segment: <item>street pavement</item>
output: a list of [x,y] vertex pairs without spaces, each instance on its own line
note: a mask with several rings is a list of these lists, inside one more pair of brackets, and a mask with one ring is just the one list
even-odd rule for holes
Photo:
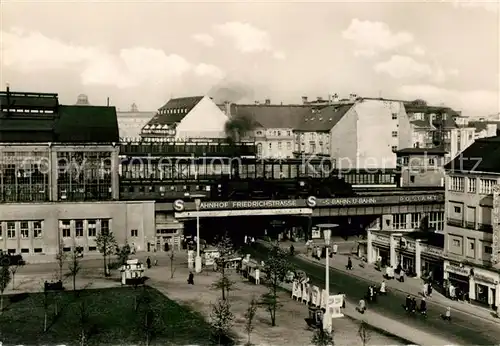
[[[377,303],[368,305],[368,311],[384,316],[377,322],[386,324],[392,327],[398,324],[404,324],[410,332],[414,328],[429,334],[437,336],[454,344],[467,345],[496,345],[500,339],[500,327],[497,323],[456,310],[452,314],[452,323],[442,320],[441,315],[445,311],[443,306],[432,303],[432,298],[428,303],[428,317],[408,315],[401,306],[405,301],[406,293],[391,288],[390,283],[388,296],[380,297]],[[332,266],[330,273],[330,287],[331,293],[346,293],[348,305],[355,305],[366,294],[368,285],[372,283],[368,277],[354,276]],[[311,280],[312,284],[324,287],[324,264],[310,262],[299,256],[292,258],[292,264],[306,272]],[[247,251],[255,258],[265,260],[267,253],[266,246],[257,243],[254,248]],[[333,261],[341,262],[345,268],[346,261],[343,255],[340,261],[334,257]],[[419,343],[429,345],[442,343],[435,343],[431,340]],[[359,318],[367,318],[367,314],[363,315],[359,314]],[[354,272],[359,269],[355,267]],[[387,322],[382,322],[383,318]]]
[[[364,267],[360,266],[361,261],[354,256],[351,256],[353,263],[354,270],[350,271],[346,270],[345,266],[348,260],[348,256],[352,254],[352,249],[354,248],[350,242],[342,242],[337,242],[339,249],[338,255],[334,255],[332,260],[328,261],[331,267],[344,272],[352,276],[357,276],[374,282],[375,284],[380,285],[384,273],[375,269],[374,265],[364,263]],[[453,310],[459,311],[495,322],[500,324],[500,320],[491,309],[473,304],[451,300],[434,289],[432,296],[426,299],[434,304],[441,305],[444,310],[448,306]],[[423,281],[419,278],[406,278],[403,283],[393,280],[387,281],[387,289],[398,290],[413,296],[420,296],[423,288]],[[293,243],[297,254],[302,258],[308,261],[318,263],[318,261],[306,255],[306,246],[302,243]],[[291,242],[283,242],[279,245],[287,250],[290,246]],[[326,264],[323,258],[319,263]]]

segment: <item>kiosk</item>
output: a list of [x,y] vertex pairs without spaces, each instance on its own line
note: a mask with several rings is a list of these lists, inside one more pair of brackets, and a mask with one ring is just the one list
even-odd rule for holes
[[145,269],[144,264],[140,263],[138,259],[131,260],[127,260],[126,264],[122,265],[121,270],[120,268],[121,274],[121,281],[122,285],[130,284],[138,281],[142,283],[144,279],[143,274]]

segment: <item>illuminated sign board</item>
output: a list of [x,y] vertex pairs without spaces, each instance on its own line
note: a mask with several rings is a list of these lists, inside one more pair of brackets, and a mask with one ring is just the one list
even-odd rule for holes
[[[311,196],[306,199],[270,200],[226,201],[202,201],[199,207],[199,211],[208,210],[230,210],[253,209],[269,209],[292,208],[336,207],[357,206],[390,205],[421,203],[444,202],[444,194],[423,194],[421,195],[407,195],[403,196],[399,195],[355,197],[339,198],[318,198]],[[196,204],[191,201],[177,200],[172,204],[171,208],[177,212],[188,210],[192,211],[196,210]]]

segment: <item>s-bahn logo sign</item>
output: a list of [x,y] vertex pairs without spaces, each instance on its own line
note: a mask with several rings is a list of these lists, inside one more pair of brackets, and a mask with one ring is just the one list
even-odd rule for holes
[[307,206],[311,208],[313,208],[317,206],[317,200],[315,196],[309,196],[306,201]]
[[176,212],[180,212],[184,211],[185,207],[184,201],[179,199],[175,201],[174,200],[173,207]]

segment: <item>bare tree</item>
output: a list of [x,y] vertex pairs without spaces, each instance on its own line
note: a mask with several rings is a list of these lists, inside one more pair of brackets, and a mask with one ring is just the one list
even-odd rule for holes
[[174,278],[175,268],[174,263],[175,255],[174,248],[172,245],[172,249],[169,256],[170,262],[170,272],[171,270],[170,278],[172,279]]
[[311,343],[316,346],[333,346],[334,344],[333,333],[330,333],[322,328],[316,330],[312,338]]
[[98,235],[96,239],[96,244],[99,251],[103,256],[104,276],[108,276],[107,263],[107,258],[116,252],[117,243],[113,233],[108,231],[101,231]]
[[[42,301],[44,312],[43,327],[43,331],[46,332],[48,328],[48,323],[49,305],[49,292],[47,289],[46,282],[48,281],[42,280],[40,283],[40,288],[43,294],[43,298]],[[37,300],[32,300],[35,301]]]
[[76,278],[81,269],[82,269],[80,261],[78,256],[79,254],[77,251],[76,246],[71,253],[70,261],[68,267],[71,277],[72,275],[73,291],[77,290],[76,289]]
[[362,345],[365,346],[367,345],[371,338],[371,331],[369,328],[368,324],[363,320],[362,320],[359,327],[358,331],[358,335],[360,338],[362,342]]
[[137,311],[138,309],[140,297],[139,295],[138,288],[141,284],[141,282],[139,279],[135,278],[132,280],[132,284],[134,289],[134,310]]
[[43,295],[43,302],[44,314],[43,331],[46,332],[48,328],[48,319],[49,301],[49,296],[48,291],[45,287],[45,285],[44,284]]
[[65,261],[66,261],[67,255],[64,251],[64,244],[61,240],[58,245],[58,250],[56,254],[56,259],[59,269],[59,276],[58,278],[62,283],[63,279],[63,269]]
[[78,304],[78,319],[80,331],[80,346],[82,346],[86,345],[88,337],[88,333],[90,320],[90,316],[88,307],[87,303],[85,299],[81,299]]
[[258,303],[254,296],[252,299],[249,304],[249,305],[245,314],[245,330],[247,334],[247,346],[251,345],[251,334],[253,331],[255,327],[253,322],[258,308]]
[[141,303],[141,309],[142,313],[141,324],[141,328],[144,334],[144,342],[146,346],[150,345],[156,333],[161,330],[162,324],[161,314],[157,306],[153,305],[153,300],[150,292],[145,285],[140,299]]
[[15,276],[18,270],[22,265],[23,267],[23,262],[18,261],[17,263],[13,264],[11,264],[9,268],[11,273],[12,285],[12,289],[15,290]]
[[227,339],[234,320],[234,316],[230,308],[230,304],[228,300],[222,299],[218,299],[216,303],[212,304],[212,308],[210,316],[210,322],[212,329],[212,336],[214,339],[213,341],[220,345],[224,344]]
[[266,280],[269,290],[269,292],[263,295],[263,304],[266,305],[271,317],[271,325],[276,327],[276,312],[281,305],[278,300],[278,290],[285,279],[287,273],[292,269],[289,260],[289,253],[278,246],[275,245],[271,250],[268,258],[265,262],[264,270],[266,274]]
[[3,310],[4,306],[3,304],[4,294],[5,289],[7,288],[9,283],[11,279],[11,273],[8,265],[2,265],[0,268],[0,315],[3,314]]
[[227,295],[234,285],[234,282],[230,280],[227,274],[226,269],[227,262],[229,258],[234,252],[234,247],[229,237],[225,234],[219,241],[216,246],[219,253],[219,257],[215,259],[216,267],[220,274],[220,277],[213,283],[212,287],[215,289],[220,289],[221,291],[222,300],[226,300]]

